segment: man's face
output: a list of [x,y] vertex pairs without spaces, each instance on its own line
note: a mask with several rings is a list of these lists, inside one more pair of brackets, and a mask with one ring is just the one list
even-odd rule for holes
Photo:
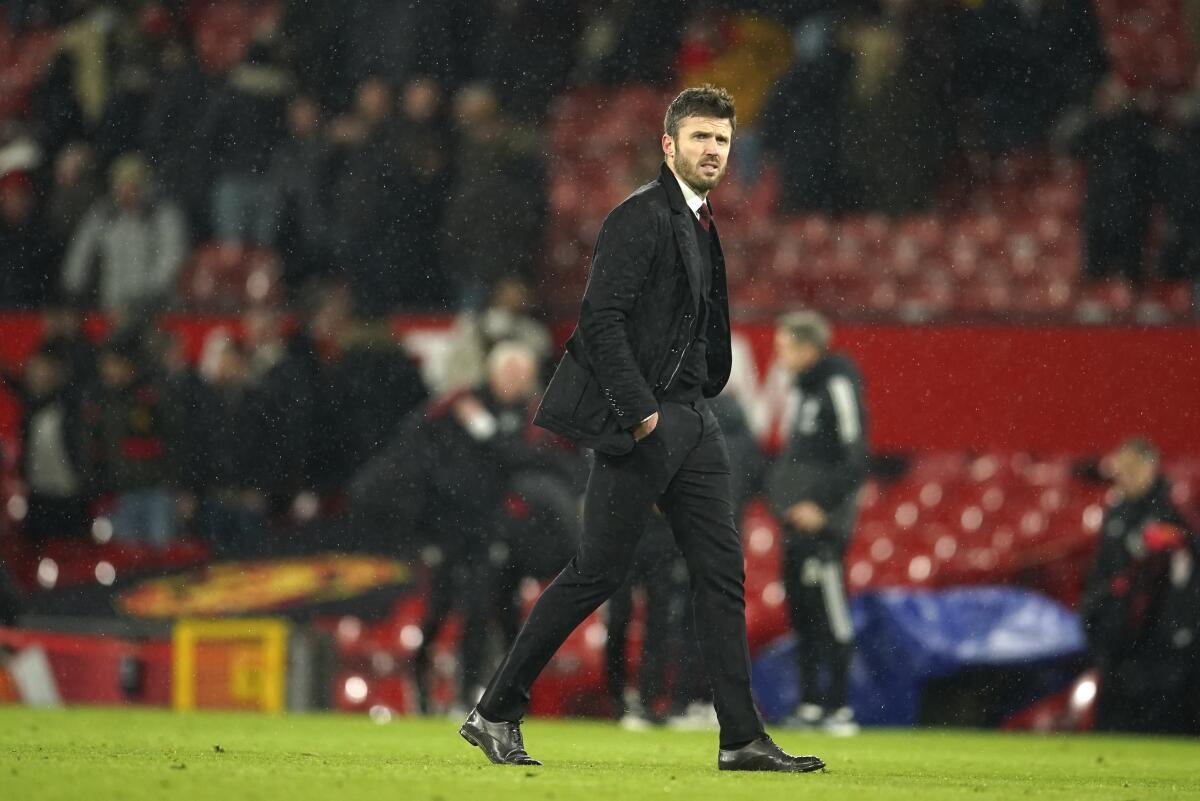
[[807,372],[820,359],[820,351],[813,343],[798,339],[785,329],[781,329],[776,332],[775,341],[775,359],[790,372],[800,374]]
[[662,140],[663,151],[668,165],[677,176],[702,196],[719,184],[726,171],[733,130],[730,120],[710,117],[689,116],[680,121],[676,138],[664,134]]
[[1114,484],[1127,498],[1141,498],[1152,486],[1157,475],[1157,466],[1155,462],[1149,461],[1132,449],[1121,449],[1112,456],[1111,465]]

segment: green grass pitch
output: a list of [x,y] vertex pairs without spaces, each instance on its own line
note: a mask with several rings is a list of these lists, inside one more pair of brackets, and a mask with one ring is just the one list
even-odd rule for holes
[[528,750],[547,764],[542,768],[494,767],[457,735],[458,720],[398,718],[381,726],[362,716],[324,715],[278,716],[113,709],[34,710],[0,706],[0,798],[6,801],[215,800],[354,801],[361,799],[498,801],[640,799],[736,800],[803,799],[1060,799],[1161,801],[1200,797],[1200,742],[1154,738],[1022,735],[959,731],[888,730],[842,739],[778,730],[775,740],[792,751],[820,754],[830,766],[826,774],[784,775],[718,773],[715,733],[627,732],[607,723],[533,719],[524,726]]

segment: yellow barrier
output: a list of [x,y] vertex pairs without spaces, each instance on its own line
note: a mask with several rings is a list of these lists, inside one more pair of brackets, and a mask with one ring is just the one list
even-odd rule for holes
[[285,707],[288,624],[280,619],[256,618],[252,619],[182,619],[175,624],[173,631],[173,666],[172,705],[177,710],[191,710],[201,708],[252,709],[280,713]]

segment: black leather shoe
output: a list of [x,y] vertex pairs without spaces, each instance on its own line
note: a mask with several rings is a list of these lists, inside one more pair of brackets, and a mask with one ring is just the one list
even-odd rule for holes
[[769,736],[764,736],[740,748],[730,750],[720,749],[718,759],[719,770],[794,772],[809,772],[825,769],[825,763],[817,756],[790,756],[771,740]]
[[459,734],[469,743],[480,748],[492,763],[499,764],[536,766],[543,764],[530,757],[525,750],[519,722],[489,722],[474,708],[460,729]]

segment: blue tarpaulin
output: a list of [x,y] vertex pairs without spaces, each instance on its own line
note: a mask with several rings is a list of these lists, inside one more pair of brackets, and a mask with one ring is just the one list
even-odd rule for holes
[[[884,725],[911,725],[916,723],[923,684],[931,680],[947,677],[967,668],[987,666],[1019,666],[1078,656],[1086,646],[1080,621],[1074,612],[1037,592],[1009,587],[973,587],[931,591],[896,589],[860,593],[850,601],[856,636],[854,661],[851,673],[850,700],[861,723]],[[794,636],[789,635],[760,650],[754,661],[754,689],[766,719],[776,721],[793,711],[798,699]]]

